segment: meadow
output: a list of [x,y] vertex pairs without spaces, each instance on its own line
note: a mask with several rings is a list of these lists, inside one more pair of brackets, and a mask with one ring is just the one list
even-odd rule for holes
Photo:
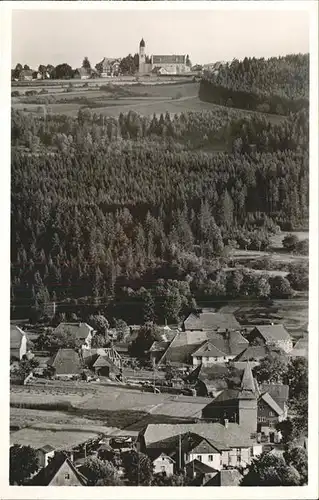
[[[76,116],[80,108],[89,107],[96,113],[111,117],[118,117],[120,113],[124,114],[132,110],[144,116],[159,115],[167,112],[172,115],[184,112],[200,112],[210,110],[220,107],[214,104],[202,101],[198,98],[199,83],[191,81],[173,82],[169,81],[153,82],[133,82],[102,80],[92,83],[78,83],[54,82],[55,84],[44,82],[30,82],[29,86],[18,84],[11,88],[13,92],[19,92],[18,96],[12,97],[12,108],[42,115],[45,107],[47,113],[54,114],[64,114],[68,116]],[[278,123],[283,118],[275,115],[268,115],[269,120],[273,123]],[[25,95],[33,91],[37,95]],[[247,114],[252,113],[247,110]]]

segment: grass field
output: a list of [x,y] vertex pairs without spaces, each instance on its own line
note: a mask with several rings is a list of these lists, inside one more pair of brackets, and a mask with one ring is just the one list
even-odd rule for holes
[[[64,114],[68,116],[76,116],[80,107],[91,107],[95,113],[116,118],[121,113],[126,113],[133,110],[144,116],[169,112],[171,114],[186,112],[197,112],[216,109],[217,105],[201,101],[198,97],[199,83],[194,82],[151,84],[126,85],[119,82],[115,85],[111,82],[103,80],[93,89],[92,86],[83,88],[83,82],[80,87],[72,86],[72,91],[66,92],[69,83],[62,83],[51,87],[46,84],[26,87],[17,85],[12,89],[23,93],[27,90],[35,90],[39,93],[43,87],[49,93],[40,95],[27,97],[23,95],[12,98],[12,108],[42,115],[44,106],[49,114]],[[273,115],[267,115],[268,119],[275,124],[284,117]],[[107,87],[103,92],[100,88],[101,84]],[[242,111],[242,113],[249,115],[254,112]]]

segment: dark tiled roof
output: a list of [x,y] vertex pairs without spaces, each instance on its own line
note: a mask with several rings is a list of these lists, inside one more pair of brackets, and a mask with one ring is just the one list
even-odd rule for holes
[[219,330],[233,329],[235,330],[240,328],[240,326],[234,315],[225,313],[226,314],[208,311],[204,311],[198,314],[192,313],[186,318],[184,322],[184,326],[186,330],[202,329],[207,330],[214,330],[221,329]]
[[201,357],[201,356],[214,357],[222,357],[222,358],[226,356],[226,353],[225,353],[218,349],[215,345],[208,341],[207,341],[198,349],[194,352],[193,351],[192,356],[196,356]]
[[283,411],[280,407],[274,400],[269,393],[266,393],[262,394],[260,399],[264,401],[272,410],[276,412],[278,416],[282,415]]
[[168,444],[169,439],[176,443],[176,439],[181,435],[189,433],[204,437],[210,441],[215,447],[223,449],[227,449],[230,447],[250,447],[253,442],[248,431],[243,427],[238,424],[229,422],[227,427],[219,423],[198,423],[176,424],[149,424],[144,432],[145,445],[148,447],[156,448],[158,443],[165,442]]
[[196,459],[189,462],[185,465],[187,473],[188,472],[192,472],[194,471],[197,475],[198,473],[207,474],[217,472],[215,469],[200,461]]
[[60,452],[61,453],[56,453],[45,468],[43,468],[34,476],[29,484],[33,486],[48,486],[56,475],[64,463],[67,462],[67,464],[73,473],[76,477],[80,485],[84,486],[86,485],[86,481],[82,474],[79,473],[79,472],[65,454]]
[[205,486],[239,486],[241,480],[243,476],[241,475],[237,469],[233,469],[227,470],[222,469],[212,478],[207,481],[204,485]]
[[289,387],[288,385],[280,384],[261,384],[260,389],[262,393],[268,392],[275,402],[279,405],[281,409],[285,409],[284,408],[285,403],[287,403],[289,396]]
[[287,341],[291,340],[291,338],[289,334],[285,328],[282,324],[278,324],[276,325],[260,325],[256,326],[254,330],[258,331],[267,343],[268,342],[279,341],[277,340]]
[[81,373],[82,369],[81,362],[79,355],[75,350],[71,349],[59,349],[53,358],[50,363],[55,370],[56,374],[77,374]]
[[265,358],[269,353],[270,352],[266,345],[257,346],[249,345],[246,349],[239,354],[234,360],[235,361],[246,361],[259,360]]

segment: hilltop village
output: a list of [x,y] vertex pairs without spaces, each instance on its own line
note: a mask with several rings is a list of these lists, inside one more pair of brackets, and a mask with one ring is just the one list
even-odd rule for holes
[[[138,484],[178,484],[206,486],[239,485],[249,470],[252,460],[260,456],[281,457],[290,448],[307,451],[307,437],[301,433],[292,435],[288,428],[295,415],[291,414],[288,370],[298,370],[307,357],[306,340],[301,339],[294,346],[291,336],[282,324],[266,324],[242,327],[233,314],[213,312],[210,308],[191,312],[180,325],[158,326],[148,322],[144,326],[119,324],[116,328],[110,328],[105,317],[100,315],[90,317],[93,326],[85,322],[61,322],[54,327],[27,331],[19,322],[12,322],[10,343],[11,355],[11,451],[30,447],[38,462],[25,484],[43,485]],[[45,410],[71,411],[68,423],[27,423],[34,408],[48,414]],[[72,421],[73,416],[94,412],[103,420],[103,407],[114,412],[112,427],[106,427],[92,420]],[[84,403],[66,404],[76,394],[85,394]],[[106,459],[112,471],[96,470],[94,463],[103,464]],[[19,419],[19,412],[26,412],[25,425],[15,425]],[[145,338],[153,339],[149,347],[143,350]],[[136,417],[137,409],[145,411]],[[105,347],[99,347],[102,337]],[[124,409],[128,420],[122,418]],[[105,405],[96,401],[105,399]]]

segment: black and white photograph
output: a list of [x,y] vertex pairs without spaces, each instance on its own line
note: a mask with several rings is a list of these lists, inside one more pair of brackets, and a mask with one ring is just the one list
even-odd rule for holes
[[[169,2],[133,2],[130,8],[119,7],[125,2],[93,2],[69,2],[69,8],[55,2],[12,2],[10,67],[6,75],[10,88],[10,179],[9,240],[10,250],[10,295],[3,298],[10,302],[10,348],[8,408],[11,432],[4,452],[8,465],[8,488],[27,498],[33,487],[184,487],[178,498],[218,497],[229,485],[247,499],[245,487],[300,487],[284,498],[317,498],[307,487],[317,481],[317,455],[308,451],[318,437],[318,420],[311,417],[308,394],[309,364],[318,365],[316,313],[317,256],[311,251],[318,213],[310,214],[318,192],[310,173],[319,166],[309,161],[317,157],[310,140],[318,123],[317,109],[312,109],[312,64],[318,57],[311,36],[316,2],[247,2],[261,8],[239,8],[246,2],[231,2],[232,8],[209,8],[208,2],[180,2],[178,8],[168,8]],[[94,489],[74,494],[74,498],[93,498]],[[317,401],[318,385],[311,386],[312,409]],[[212,490],[187,490],[194,487],[216,487]]]

